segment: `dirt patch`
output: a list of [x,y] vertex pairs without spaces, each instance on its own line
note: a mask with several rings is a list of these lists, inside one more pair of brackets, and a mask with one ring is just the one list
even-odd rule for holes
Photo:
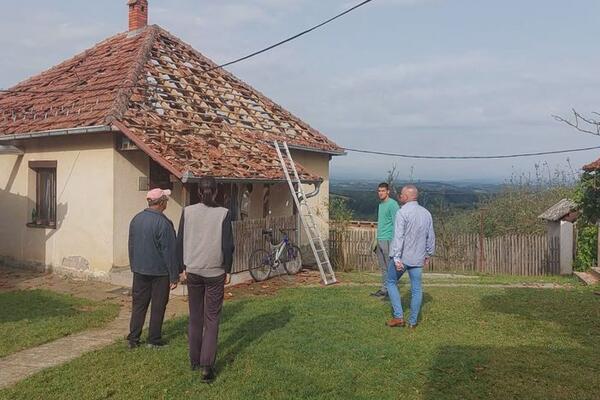
[[[131,309],[131,294],[130,289],[124,288],[101,282],[82,280],[77,280],[50,273],[43,273],[0,266],[0,291],[44,289],[88,299],[95,301],[106,301],[116,303],[127,310]],[[289,276],[274,277],[264,282],[253,282],[234,285],[225,288],[225,300],[234,300],[242,298],[272,296],[282,289],[301,287],[315,287],[322,286],[319,272],[312,270],[302,270],[297,275]],[[167,307],[166,316],[171,318],[188,314],[188,296],[172,296]],[[347,285],[351,282],[340,282],[339,285]]]
[[[282,289],[311,286],[309,287],[322,286],[321,277],[318,271],[310,270],[303,270],[293,276],[275,277],[263,282],[251,282],[234,285],[235,286],[226,287],[225,292],[225,299],[237,299],[247,297],[255,297],[270,296],[275,294]],[[344,282],[339,282],[338,285],[344,285]]]
[[43,273],[11,268],[0,266],[0,291],[44,289],[49,290],[95,301],[106,301],[119,302],[124,296],[112,292],[117,288],[107,283],[83,280],[77,280],[50,273]]

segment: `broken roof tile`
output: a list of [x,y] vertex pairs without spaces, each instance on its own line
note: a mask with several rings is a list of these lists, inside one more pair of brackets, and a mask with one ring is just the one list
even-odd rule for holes
[[[108,124],[118,124],[127,135],[132,135],[152,157],[166,161],[169,170],[184,173],[243,179],[283,179],[283,171],[279,168],[273,140],[285,141],[294,146],[337,154],[341,154],[343,150],[319,132],[225,70],[216,68],[216,64],[179,39],[157,26],[148,26],[137,35],[119,34],[56,66],[11,88],[14,92],[0,94],[0,135]],[[309,175],[299,166],[302,179],[318,179]]]

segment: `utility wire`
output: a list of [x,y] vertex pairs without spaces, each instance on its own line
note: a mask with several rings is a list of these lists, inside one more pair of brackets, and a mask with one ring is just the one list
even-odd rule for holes
[[[231,61],[212,67],[202,71],[202,74],[210,72],[217,69],[221,69],[226,67],[249,59],[278,47],[299,38],[324,26],[336,20],[353,11],[370,3],[375,0],[365,0],[360,3],[316,25],[301,32],[276,43],[267,47]],[[71,93],[77,91],[76,89],[64,89],[37,91],[22,90],[0,89],[0,93],[17,93],[21,92],[26,93],[50,93],[54,92],[61,93]],[[124,87],[113,87],[109,88],[100,88],[88,89],[82,88],[81,91],[90,92],[88,91],[111,90],[120,89]]]
[[350,148],[344,148],[343,150],[350,152],[379,155],[402,158],[413,159],[447,160],[466,160],[489,159],[501,159],[518,158],[539,156],[546,155],[560,154],[587,151],[600,149],[600,146],[593,146],[591,147],[581,148],[560,150],[540,152],[495,155],[473,156],[445,156],[423,155],[415,155],[396,153],[366,150]]
[[330,23],[339,18],[369,3],[374,0],[366,0],[337,15],[325,21],[306,30],[263,49],[250,54],[232,61],[220,65],[207,70],[204,72],[208,72],[217,69],[229,66],[253,57],[263,53],[287,43],[307,34],[323,26]]

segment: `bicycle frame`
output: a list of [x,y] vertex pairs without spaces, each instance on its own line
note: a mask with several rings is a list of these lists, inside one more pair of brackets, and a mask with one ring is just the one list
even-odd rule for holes
[[[289,240],[288,236],[285,232],[283,238],[279,243],[274,244],[271,240],[269,241],[270,249],[270,253],[273,258],[273,265],[278,266],[280,262],[280,258],[283,253],[286,249],[288,244],[289,244]],[[272,235],[268,235],[271,237],[272,239]]]

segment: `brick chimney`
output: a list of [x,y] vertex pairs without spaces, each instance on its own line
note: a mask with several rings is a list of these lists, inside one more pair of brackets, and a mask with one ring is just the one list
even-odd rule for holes
[[129,12],[128,20],[129,22],[129,32],[134,31],[146,27],[148,23],[148,0],[128,0]]

